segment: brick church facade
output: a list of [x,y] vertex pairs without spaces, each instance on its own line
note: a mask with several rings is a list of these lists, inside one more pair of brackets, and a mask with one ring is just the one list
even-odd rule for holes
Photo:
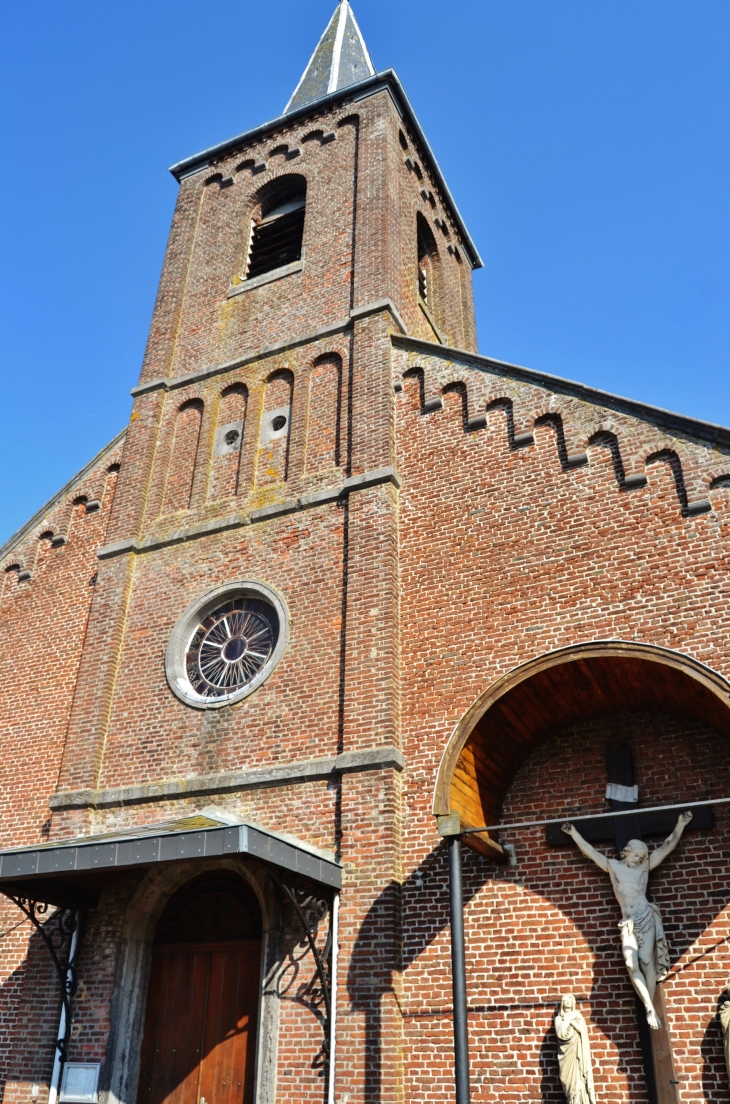
[[[478,354],[470,274],[482,263],[395,72],[375,73],[349,4],[343,0],[282,117],[173,166],[180,190],[129,426],[2,549],[0,921],[0,1076],[5,1104],[94,1104],[391,1104],[454,1100],[455,1051],[450,882],[462,870],[469,1092],[473,1101],[562,1102],[553,1019],[562,994],[572,992],[587,1024],[598,1101],[726,1103],[730,1092],[717,1011],[730,968],[730,720],[730,431]],[[608,881],[549,820],[671,805],[632,824],[655,847],[689,802],[696,814],[676,851],[650,880],[669,943],[671,967],[659,990],[664,1028],[647,1039],[620,951],[619,909]],[[592,822],[598,850],[614,856],[620,818]],[[606,800],[606,782],[638,787],[638,803]],[[472,834],[466,829],[528,822],[527,826]]]

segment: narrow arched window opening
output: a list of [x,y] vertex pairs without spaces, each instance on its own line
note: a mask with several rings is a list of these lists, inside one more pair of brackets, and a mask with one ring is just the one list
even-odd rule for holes
[[297,261],[301,261],[306,201],[306,185],[301,177],[283,192],[279,189],[271,193],[267,202],[262,203],[260,217],[253,221],[246,277],[250,279]]
[[427,306],[428,304],[428,271],[423,259],[419,257],[418,278],[418,288],[419,296]]
[[437,250],[434,237],[425,219],[419,214],[417,220],[418,261],[417,266],[418,295],[425,305],[433,308],[434,290],[433,284],[434,280],[434,263],[437,256]]

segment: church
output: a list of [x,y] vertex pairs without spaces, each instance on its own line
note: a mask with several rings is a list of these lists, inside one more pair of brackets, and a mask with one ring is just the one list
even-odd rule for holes
[[730,430],[489,357],[477,348],[471,276],[483,263],[396,72],[375,71],[349,1],[340,1],[282,115],[171,167],[180,188],[129,425],[0,550],[2,760],[0,765],[0,1077],[4,1104],[593,1104],[727,1104],[730,1003]]

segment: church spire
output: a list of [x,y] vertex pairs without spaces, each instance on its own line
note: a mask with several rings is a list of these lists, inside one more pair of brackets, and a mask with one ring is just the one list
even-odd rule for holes
[[353,12],[348,0],[341,0],[321,38],[292,96],[284,109],[285,113],[304,107],[331,93],[354,84],[373,75],[375,71]]

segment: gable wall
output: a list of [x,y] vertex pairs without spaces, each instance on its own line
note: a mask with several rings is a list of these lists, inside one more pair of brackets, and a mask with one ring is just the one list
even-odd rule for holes
[[2,820],[0,847],[9,847],[48,830],[48,796],[55,788],[91,603],[98,578],[97,550],[104,541],[116,487],[122,451],[120,447],[102,457],[97,468],[63,498],[19,543],[8,550],[0,573],[0,725],[9,742],[0,765],[0,790],[7,795],[23,795],[23,799],[10,801]]
[[[446,869],[432,814],[433,787],[441,755],[457,722],[490,684],[517,666],[552,649],[595,639],[626,639],[678,649],[730,677],[730,491],[723,477],[730,469],[730,451],[637,417],[518,380],[502,370],[478,370],[398,341],[395,362],[398,470],[403,483],[399,507],[404,751],[406,755],[404,862],[405,1001],[412,1094],[450,1092],[451,1070],[432,1065],[435,1053],[449,1054],[451,1039]],[[467,963],[475,1100],[561,1100],[551,1022],[561,992],[575,991],[589,1020],[598,1064],[599,1098],[645,1099],[632,996],[622,970],[615,924],[620,916],[605,878],[577,854],[545,848],[540,830],[500,835],[517,843],[518,865],[500,869],[474,854],[467,855]],[[713,1015],[727,971],[727,811],[720,808],[715,832],[690,835],[675,863],[655,877],[680,975],[667,987],[676,1061],[698,1098],[721,1099],[724,1074]],[[695,736],[692,722],[637,720],[632,729],[643,803],[730,795],[726,782],[730,755],[725,741],[713,732]],[[605,778],[600,741],[589,724],[563,743],[562,759],[537,751],[514,782],[503,811],[504,819],[523,820],[600,807]],[[627,727],[616,720],[602,739],[610,746],[625,746]]]
[[[5,848],[48,839],[51,821],[48,799],[56,786],[90,608],[98,573],[97,548],[104,542],[123,452],[120,444],[108,451],[7,553],[0,573],[0,730],[3,735],[0,775],[3,813],[0,829],[0,847]],[[20,911],[3,897],[0,903],[0,1080],[6,1101],[30,1099],[30,1084],[47,1078],[53,1059],[53,1033],[57,1028],[60,1005],[57,983],[47,950]]]

